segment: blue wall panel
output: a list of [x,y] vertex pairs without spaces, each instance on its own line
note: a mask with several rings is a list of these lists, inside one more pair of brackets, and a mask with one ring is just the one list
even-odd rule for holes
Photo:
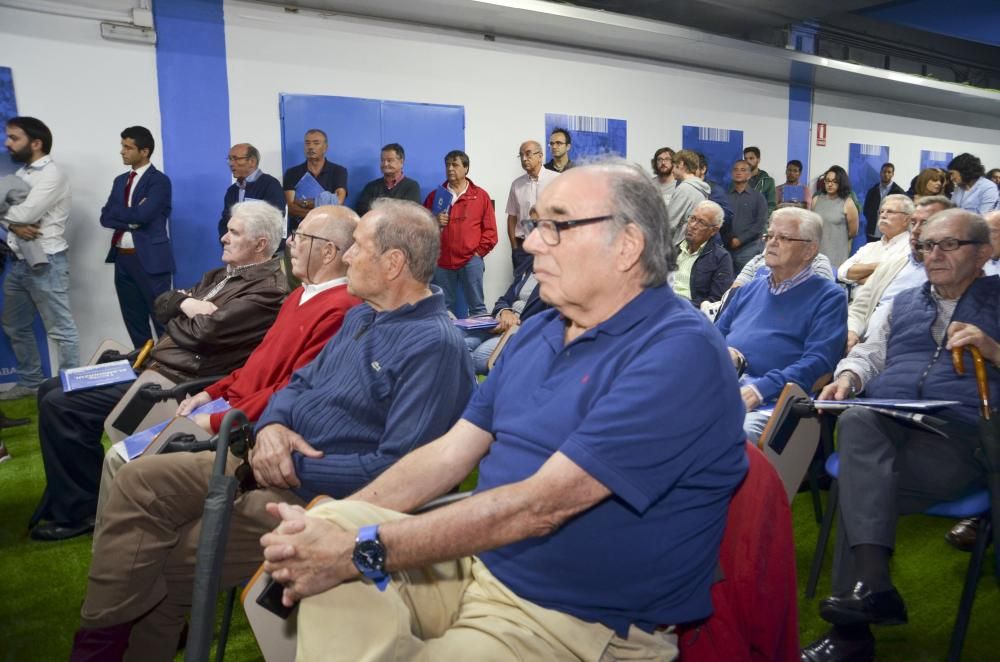
[[157,36],[157,67],[164,171],[170,176],[173,187],[173,204],[170,228],[176,264],[175,287],[187,287],[198,281],[204,272],[221,265],[221,247],[218,241],[217,225],[221,215],[225,191],[233,181],[225,159],[230,147],[229,102],[222,0],[172,0],[153,4]]
[[727,190],[731,184],[731,169],[734,162],[743,158],[743,131],[732,129],[723,129],[684,125],[682,132],[683,149],[691,150],[703,153],[709,161],[709,166],[706,179],[723,185]]
[[[318,128],[327,132],[329,140],[328,159],[347,167],[349,175],[349,191],[345,203],[351,207],[367,181],[380,177],[379,160],[381,146],[393,142],[401,144],[407,153],[403,173],[419,182],[424,197],[444,180],[443,156],[452,149],[465,149],[464,106],[425,104],[332,96],[282,94],[279,101],[282,125],[282,157],[284,170],[304,160],[302,140],[307,129]],[[470,155],[471,164],[470,177],[475,178],[476,155]]]
[[551,151],[547,144],[549,136],[555,128],[563,128],[571,133],[572,147],[569,155],[572,160],[611,154],[626,158],[627,142],[627,120],[598,117],[546,113],[545,118],[545,134],[543,144],[546,162],[552,158]]
[[[850,143],[848,172],[852,188],[863,206],[867,191],[879,182],[880,171],[882,164],[889,161],[889,146]],[[852,253],[866,243],[866,228],[868,224],[877,224],[878,219],[865,219],[864,214],[860,213],[859,230],[852,245]]]
[[933,167],[946,170],[948,165],[953,158],[953,153],[949,152],[925,150],[921,150],[920,167],[921,171],[927,168]]

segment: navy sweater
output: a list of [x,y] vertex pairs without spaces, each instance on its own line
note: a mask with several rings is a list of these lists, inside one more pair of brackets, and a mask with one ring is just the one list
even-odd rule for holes
[[379,313],[365,303],[348,311],[341,330],[330,340],[314,361],[294,373],[287,387],[275,393],[258,421],[258,429],[277,422],[291,428],[325,456],[315,459],[293,453],[296,474],[303,485],[294,491],[306,501],[322,493],[340,499],[363,487],[409,451],[443,434],[458,420],[475,386],[470,356],[461,335],[448,318],[441,290],[434,288],[434,294],[414,304]]
[[776,296],[769,291],[769,278],[758,278],[733,292],[729,302],[716,324],[730,346],[740,351],[747,360],[746,383],[753,384],[760,391],[765,403],[774,402],[787,382],[794,382],[808,392],[819,377],[833,370],[845,347],[847,307],[844,291],[829,280],[815,274],[785,293]]

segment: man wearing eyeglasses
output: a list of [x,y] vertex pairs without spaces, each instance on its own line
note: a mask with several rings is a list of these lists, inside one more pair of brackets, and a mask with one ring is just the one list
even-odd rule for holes
[[507,222],[507,233],[511,248],[512,263],[515,271],[528,258],[528,253],[523,250],[522,244],[527,234],[525,225],[529,220],[529,212],[546,186],[557,177],[558,173],[542,167],[543,150],[537,141],[529,140],[520,145],[517,157],[525,174],[515,179],[511,184],[506,206]]
[[[276,524],[264,505],[274,501],[302,505],[321,493],[339,499],[357,491],[410,451],[444,433],[457,420],[475,385],[471,362],[460,333],[449,320],[440,289],[430,285],[439,247],[438,224],[424,207],[408,201],[382,199],[356,225],[353,244],[344,254],[348,292],[365,302],[347,311],[341,328],[311,362],[295,371],[287,385],[273,393],[256,425],[256,442],[245,465],[230,454],[228,468],[244,478],[236,500],[223,567],[223,582],[230,586],[249,578],[261,561],[260,536]],[[102,515],[95,553],[79,629],[74,640],[74,659],[99,661],[128,659],[172,660],[191,600],[194,559],[214,452],[185,455],[159,455],[126,465],[115,477]],[[298,228],[314,237],[295,234],[292,259],[301,260],[310,241],[313,253],[305,258],[314,270],[322,252],[316,242],[337,243],[336,234],[325,235],[320,228]],[[130,544],[111,544],[111,537],[126,537]]]
[[842,282],[853,284],[863,284],[883,261],[892,260],[906,255],[910,250],[908,229],[910,218],[915,209],[914,203],[908,196],[901,194],[889,194],[882,201],[878,217],[878,232],[879,238],[864,245],[838,267],[838,279]]
[[716,202],[704,201],[697,205],[688,220],[684,240],[677,245],[678,267],[675,273],[672,286],[675,293],[689,300],[698,309],[704,301],[715,302],[720,300],[732,283],[734,275],[731,256],[715,238],[722,227],[725,212]]
[[563,128],[557,127],[552,132],[549,139],[548,145],[552,158],[544,164],[544,168],[559,173],[563,172],[575,166],[575,164],[570,158],[569,153],[572,147],[572,140],[570,132]]
[[770,269],[769,277],[756,279],[734,291],[716,321],[717,327],[726,339],[735,365],[741,374],[741,392],[746,408],[744,430],[751,441],[758,440],[770,416],[770,411],[760,408],[775,402],[786,383],[793,382],[807,392],[822,375],[831,372],[842,352],[846,333],[846,298],[843,290],[831,281],[814,273],[812,263],[818,252],[823,230],[822,219],[814,212],[794,207],[776,209],[764,240],[765,265]]
[[857,288],[848,311],[848,334],[846,350],[850,351],[858,342],[866,338],[872,330],[880,325],[890,307],[886,306],[898,293],[910,288],[919,286],[926,282],[926,272],[923,266],[923,255],[915,245],[920,239],[923,224],[936,213],[956,206],[945,196],[926,196],[917,202],[908,222],[909,244],[910,250],[905,254],[882,262],[861,287]]
[[[189,416],[196,408],[222,397],[231,408],[239,408],[251,423],[258,420],[272,394],[287,384],[293,372],[309,363],[341,326],[345,313],[362,301],[347,292],[346,271],[343,255],[354,242],[353,235],[358,218],[353,210],[340,206],[324,206],[311,209],[288,241],[292,273],[301,283],[285,301],[264,338],[243,364],[227,376],[181,402],[176,412],[176,416]],[[115,475],[125,462],[113,447],[105,455],[97,511],[101,513]],[[221,409],[212,414],[195,414],[192,420],[210,434],[217,434],[227,409]]]
[[249,200],[262,200],[277,209],[284,215],[286,208],[285,194],[279,181],[274,177],[259,170],[260,152],[249,142],[233,145],[229,152],[227,162],[235,181],[227,190],[224,197],[224,206],[218,226],[219,238],[226,234],[228,221],[230,217],[232,205]]
[[[273,207],[258,200],[235,205],[222,244],[222,268],[210,270],[192,288],[167,291],[155,299],[154,312],[166,330],[153,348],[144,369],[153,370],[177,382],[227,373],[242,365],[270,327],[288,293],[287,281],[281,274],[279,260],[272,258],[280,240],[283,218]],[[32,530],[32,539],[48,541],[60,540],[88,533],[94,526],[104,448],[101,443],[104,421],[128,390],[129,382],[65,392],[58,377],[43,383],[38,395],[39,439],[46,472],[47,489],[34,518],[46,520]]]
[[987,222],[977,214],[957,208],[935,214],[924,226],[916,247],[922,254],[928,282],[900,293],[889,303],[885,321],[837,365],[835,381],[822,391],[820,398],[844,400],[862,392],[865,397],[951,400],[960,402],[938,414],[947,420],[948,440],[858,406],[842,413],[837,424],[839,455],[840,510],[832,584],[832,596],[821,602],[819,615],[835,627],[803,651],[803,660],[818,661],[874,658],[874,645],[870,624],[894,625],[908,622],[906,608],[890,577],[889,559],[893,552],[897,515],[921,512],[935,503],[957,499],[985,483],[984,469],[975,456],[979,441],[979,398],[974,371],[969,368],[964,375],[955,374],[950,349],[974,345],[992,365],[987,370],[991,393],[1000,389],[1000,277],[981,277],[982,268],[992,253]]
[[[562,175],[541,194],[525,247],[533,256],[542,299],[554,307],[527,320],[465,409],[462,419],[443,436],[409,455],[353,497],[303,511],[285,504],[268,506],[283,522],[262,540],[269,573],[285,586],[286,605],[311,595],[299,605],[298,659],[558,660],[674,659],[678,653],[672,624],[698,620],[711,613],[710,589],[730,496],[746,471],[742,405],[723,341],[702,314],[672,292],[666,282],[673,260],[658,189],[638,166],[611,161],[578,167]],[[478,465],[478,488],[469,499],[411,518],[403,515],[447,491]]]

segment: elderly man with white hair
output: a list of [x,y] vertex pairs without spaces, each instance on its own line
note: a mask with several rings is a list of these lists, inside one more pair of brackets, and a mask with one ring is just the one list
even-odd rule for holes
[[[146,368],[161,373],[176,382],[228,373],[242,365],[273,323],[288,292],[287,281],[280,271],[280,262],[272,257],[280,242],[283,215],[264,201],[250,201],[234,205],[221,244],[224,267],[208,271],[194,287],[164,292],[154,301],[154,315],[166,329],[153,349]],[[38,392],[39,436],[48,487],[35,517],[47,520],[33,529],[31,538],[48,541],[59,540],[83,534],[93,530],[104,451],[101,441],[104,420],[129,388],[130,382],[65,393],[58,378],[45,382]]]
[[901,194],[889,194],[883,199],[880,206],[877,224],[879,238],[864,245],[838,267],[837,274],[840,281],[852,284],[863,284],[882,263],[909,254],[909,221],[915,209],[914,203],[908,196]]
[[750,439],[756,442],[766,425],[771,411],[760,411],[761,406],[774,403],[786,383],[793,382],[808,392],[820,377],[832,371],[842,352],[846,336],[846,298],[843,290],[832,282],[814,273],[812,263],[819,249],[823,228],[821,219],[815,212],[788,206],[773,212],[765,239],[764,260],[771,273],[735,290],[716,322],[718,328],[726,338],[733,360],[741,374],[741,390],[747,413],[743,428]]
[[717,239],[724,220],[724,211],[720,205],[712,201],[704,201],[696,205],[687,220],[684,239],[677,244],[677,269],[673,277],[672,286],[675,293],[691,301],[695,307],[700,307],[703,302],[718,302],[733,282],[733,262],[730,254]]
[[[305,511],[285,504],[268,506],[283,522],[263,539],[268,572],[285,586],[286,604],[304,598],[298,614],[298,660],[547,660],[674,659],[678,653],[672,625],[702,619],[712,611],[710,590],[730,497],[746,471],[742,405],[724,341],[700,312],[672,292],[666,282],[673,260],[660,192],[641,169],[617,161],[576,167],[560,175],[538,196],[537,219],[523,246],[532,254],[541,297],[554,308],[529,318],[463,412],[462,419],[439,439],[412,453],[355,495]],[[477,493],[462,501],[419,516],[403,516],[450,489],[478,465]]]

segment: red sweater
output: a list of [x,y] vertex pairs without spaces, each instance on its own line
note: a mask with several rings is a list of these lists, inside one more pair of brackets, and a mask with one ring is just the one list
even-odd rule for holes
[[[214,399],[224,397],[232,407],[241,409],[250,421],[256,421],[262,413],[271,395],[288,383],[293,372],[311,361],[340,327],[347,311],[362,301],[348,293],[346,284],[340,284],[318,294],[299,306],[304,290],[300,287],[290,294],[282,306],[275,321],[260,344],[251,354],[244,365],[204,390]],[[218,432],[225,412],[211,414],[210,420],[213,432]]]
[[[474,254],[484,257],[491,251],[498,241],[494,207],[488,193],[468,179],[468,187],[449,210],[449,223],[441,230],[441,249],[438,266],[445,269],[459,269],[469,261]],[[428,195],[424,202],[426,208],[433,209],[436,190]],[[448,186],[446,181],[442,186]]]

